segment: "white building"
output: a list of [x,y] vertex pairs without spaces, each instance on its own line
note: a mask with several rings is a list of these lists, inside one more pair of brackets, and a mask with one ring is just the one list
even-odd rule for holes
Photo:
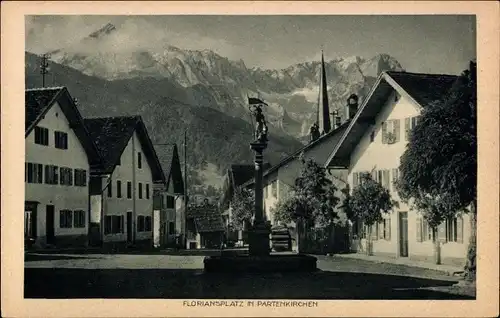
[[89,170],[99,167],[100,158],[96,147],[85,128],[82,119],[74,102],[67,89],[61,86],[53,88],[29,89],[25,91],[25,108],[26,112],[25,127],[25,229],[25,242],[34,243],[38,246],[51,245],[65,246],[86,245],[88,236],[89,210]]
[[174,143],[166,145],[159,145],[155,146],[157,154],[166,178],[166,184],[159,183],[155,185],[154,194],[155,203],[154,208],[156,218],[155,223],[160,230],[154,232],[155,246],[172,246],[176,244],[182,244],[185,238],[186,218],[184,203],[185,195],[184,182],[177,147]]
[[91,233],[93,242],[98,243],[102,242],[106,243],[115,242],[133,244],[153,245],[153,184],[158,183],[165,184],[166,180],[145,126],[140,116],[121,117],[95,118],[85,119],[85,124],[100,153],[103,163],[102,168],[91,170]]
[[[441,98],[451,87],[457,77],[448,75],[419,74],[403,72],[385,72],[380,75],[369,94],[358,110],[338,144],[334,147],[325,166],[334,169],[348,169],[348,178],[351,190],[358,185],[360,173],[365,172],[371,173],[374,178],[391,191],[392,198],[399,202],[399,206],[386,216],[383,222],[372,227],[373,255],[384,255],[392,257],[407,257],[417,260],[433,261],[434,255],[433,239],[431,231],[419,212],[411,209],[400,200],[392,182],[398,178],[400,159],[406,148],[409,132],[417,123],[421,110],[426,107],[431,107],[431,103]],[[467,244],[470,233],[469,215],[448,220],[439,226],[438,238],[442,243],[441,254],[442,262],[463,265],[467,249]],[[366,249],[366,228],[359,222],[353,230],[352,248],[360,253]]]

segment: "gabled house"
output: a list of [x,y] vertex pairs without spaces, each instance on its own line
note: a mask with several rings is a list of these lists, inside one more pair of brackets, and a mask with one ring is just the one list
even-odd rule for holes
[[208,203],[207,199],[203,204],[197,205],[189,205],[187,213],[187,249],[212,248],[220,248],[224,236],[225,228],[222,217],[217,205]]
[[102,167],[91,170],[91,185],[90,183],[92,237],[95,244],[112,243],[142,244],[152,246],[153,232],[153,185],[158,183],[165,184],[166,180],[156,153],[143,122],[140,116],[124,116],[122,117],[90,118],[85,119],[85,124],[98,149],[103,162]]
[[49,245],[66,246],[84,245],[88,244],[89,216],[89,172],[93,169],[99,169],[101,163],[99,153],[84,125],[83,120],[73,100],[66,87],[45,88],[27,89],[25,93],[25,198],[24,227],[25,241],[28,245],[45,246]]
[[154,197],[154,210],[159,213],[159,217],[155,220],[155,224],[158,223],[157,227],[160,231],[155,231],[154,235],[155,239],[155,246],[171,246],[183,242],[185,234],[185,230],[186,218],[184,205],[185,193],[183,176],[177,148],[176,144],[169,144],[167,145],[159,145],[155,146],[156,151],[164,174],[166,178],[166,183],[158,183],[154,185],[153,195]]
[[[222,195],[219,202],[219,206],[222,212],[222,215],[226,230],[227,239],[231,241],[238,242],[239,244],[243,244],[243,230],[238,230],[236,231],[229,228],[232,221],[232,202],[235,192],[246,182],[252,179],[255,175],[255,164],[232,164],[226,172],[222,189]],[[265,169],[271,168],[269,163],[265,163],[262,168]]]
[[[390,190],[392,198],[398,202],[399,206],[386,216],[383,222],[374,225],[372,230],[373,254],[397,257],[407,257],[418,260],[433,260],[433,239],[437,239],[444,242],[441,251],[442,263],[463,264],[466,253],[468,239],[470,232],[469,216],[465,215],[447,220],[439,226],[437,238],[433,238],[431,230],[419,212],[411,209],[399,199],[394,183],[398,179],[400,159],[406,148],[409,133],[417,124],[422,109],[432,106],[433,102],[441,99],[449,90],[458,77],[450,75],[424,74],[401,72],[384,72],[378,78],[369,94],[342,135],[340,140],[332,150],[324,167],[329,168],[345,168],[348,172],[348,180],[351,190],[359,184],[361,172],[371,173],[372,177]],[[367,230],[359,219],[352,229],[352,249],[359,252],[366,250]]]

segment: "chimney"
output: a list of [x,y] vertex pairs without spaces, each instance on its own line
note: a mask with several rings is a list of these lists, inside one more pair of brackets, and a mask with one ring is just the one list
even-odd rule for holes
[[358,97],[356,94],[352,94],[348,97],[347,101],[346,112],[346,120],[350,120],[353,119],[353,118],[356,113],[358,109]]

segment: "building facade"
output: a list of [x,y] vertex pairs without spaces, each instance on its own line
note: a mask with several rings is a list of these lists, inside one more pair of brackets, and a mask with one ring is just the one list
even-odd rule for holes
[[[387,72],[380,75],[368,97],[358,111],[338,145],[333,149],[326,166],[347,168],[349,185],[351,190],[359,185],[362,173],[368,173],[390,191],[392,197],[399,205],[384,217],[384,221],[372,226],[372,251],[374,255],[382,255],[392,257],[408,257],[412,259],[430,261],[434,259],[434,239],[441,241],[441,258],[443,263],[463,265],[467,249],[467,244],[470,233],[469,215],[465,214],[445,221],[438,228],[437,238],[433,238],[432,232],[419,211],[413,210],[399,198],[394,183],[398,178],[400,159],[406,148],[410,131],[418,122],[419,115],[424,107],[431,107],[432,103],[442,97],[451,87],[457,77],[446,75],[418,74],[402,72]],[[351,246],[353,251],[365,253],[367,246],[367,229],[360,220],[352,227]]]
[[95,228],[93,235],[97,237],[97,243],[120,243],[153,245],[153,188],[154,184],[165,184],[165,178],[154,149],[141,118],[137,116],[131,117],[114,117],[85,119],[85,124],[100,152],[103,163],[103,168],[93,170],[91,176],[91,203],[91,222]]
[[28,89],[25,93],[25,107],[26,111],[25,132],[25,199],[24,226],[25,240],[29,245],[44,246],[48,245],[65,246],[86,245],[89,226],[89,180],[90,170],[99,166],[100,160],[97,150],[92,140],[84,128],[83,121],[74,102],[67,89],[63,87]]
[[155,202],[154,207],[155,219],[158,224],[155,228],[159,231],[154,231],[155,245],[162,246],[180,246],[185,239],[185,233],[186,219],[184,203],[185,195],[184,183],[177,147],[174,143],[170,145],[159,145],[155,147],[158,155],[159,160],[166,178],[166,184],[159,184],[155,186],[154,198]]

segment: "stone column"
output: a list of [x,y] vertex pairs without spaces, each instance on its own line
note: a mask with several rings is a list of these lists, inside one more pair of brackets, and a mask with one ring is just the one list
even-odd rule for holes
[[267,256],[270,252],[269,238],[270,230],[270,225],[265,221],[263,209],[263,173],[262,169],[263,163],[263,151],[267,146],[265,142],[255,142],[251,144],[251,148],[255,153],[255,186],[254,190],[255,194],[255,201],[254,220],[252,226],[249,231],[249,253],[253,256]]

